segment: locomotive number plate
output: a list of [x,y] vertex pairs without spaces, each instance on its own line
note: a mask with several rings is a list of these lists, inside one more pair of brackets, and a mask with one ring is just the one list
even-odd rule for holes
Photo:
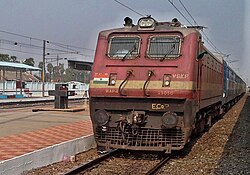
[[174,92],[172,91],[160,91],[159,90],[158,95],[169,96],[175,95],[174,94]]
[[152,106],[152,110],[163,110],[169,108],[169,104],[161,104],[153,103]]

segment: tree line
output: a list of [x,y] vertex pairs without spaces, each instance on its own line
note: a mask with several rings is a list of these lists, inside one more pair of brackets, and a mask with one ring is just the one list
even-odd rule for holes
[[[60,63],[59,64],[55,66],[51,63],[49,63],[46,66],[45,82],[63,82],[76,81],[80,82],[89,83],[90,77],[90,72],[88,71],[78,70],[70,68],[64,68],[64,64]],[[11,62],[27,64],[28,65],[33,66],[35,65],[35,61],[34,58],[27,58],[22,61],[18,61],[16,56],[11,56],[7,54],[0,54],[0,61]],[[41,70],[43,67],[43,62],[39,62],[38,65],[38,66]],[[40,71],[40,76],[36,76],[37,78],[41,80],[41,75],[42,71]]]

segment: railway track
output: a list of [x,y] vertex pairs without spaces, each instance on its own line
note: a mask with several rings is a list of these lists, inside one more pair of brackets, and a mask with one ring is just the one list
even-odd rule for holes
[[[0,104],[0,109],[4,109],[21,108],[33,107],[40,106],[50,106],[54,104],[54,101],[52,100],[48,100],[44,101],[29,101],[17,102],[13,102]],[[81,98],[79,99],[69,99],[69,105],[79,104],[80,103],[84,103],[84,100],[86,100]]]
[[[110,163],[105,164],[105,162],[108,162],[108,159],[112,159],[110,158],[117,159],[114,157],[120,157],[119,154],[122,155],[123,152],[121,150],[117,149],[116,149],[104,155],[85,164],[78,166],[80,167],[75,168],[68,172],[63,175],[67,175],[86,174],[84,173],[91,174],[96,174],[96,172],[91,173],[93,169],[97,169],[103,164],[106,168],[107,169],[113,168],[112,172],[107,172],[107,174],[123,174],[119,169],[119,165],[120,166],[124,166],[125,167],[129,165],[125,163],[124,165],[123,165],[123,161],[115,160],[111,161],[115,163],[115,165],[110,166]],[[134,173],[139,174],[154,175],[159,171],[162,166],[166,164],[169,159],[170,161],[170,155],[168,154],[164,154],[164,156],[160,156],[161,158],[161,160],[154,164],[154,166],[145,171],[145,170],[141,172],[136,171],[136,173],[134,170]],[[123,173],[126,174],[132,174],[127,172],[127,171]],[[144,164],[146,165],[148,160],[147,161],[146,159]],[[132,166],[134,165],[132,162],[130,166]],[[127,159],[125,156],[123,159]],[[105,174],[104,172],[101,174]],[[132,167],[129,168],[133,169]],[[138,170],[137,168],[134,169]]]
[[115,150],[114,150],[106,154],[91,161],[85,164],[81,165],[78,167],[64,174],[65,175],[73,175],[81,173],[83,173],[90,168],[96,166],[102,162],[106,160],[114,155],[119,153],[121,151],[117,149]]
[[148,175],[154,175],[159,171],[161,167],[165,165],[167,162],[168,161],[170,160],[171,156],[172,155],[165,155],[163,159],[162,157],[162,160],[151,169],[145,174]]
[[[203,174],[222,174],[221,172],[238,172],[233,174],[243,174],[239,171],[244,171],[244,165],[247,166],[246,162],[248,162],[249,157],[247,153],[241,151],[248,148],[244,143],[248,143],[249,138],[247,134],[246,134],[248,130],[244,130],[244,128],[250,128],[246,126],[248,122],[247,122],[246,118],[249,118],[248,115],[249,104],[246,104],[246,108],[244,113],[243,113],[239,123],[237,121],[241,110],[245,103],[245,97],[229,110],[215,125],[214,124],[209,131],[202,134],[194,139],[187,145],[183,151],[179,152],[174,152],[171,156],[171,162],[161,168],[157,173],[161,175],[170,174],[192,174],[196,175]],[[45,174],[62,174],[72,168],[77,166],[82,163],[99,156],[95,150],[92,150],[76,155],[76,162],[63,162],[57,163],[52,166],[48,166],[36,169],[30,171],[24,175]],[[240,125],[239,127],[241,128],[236,134],[237,139],[242,142],[235,142],[235,137],[233,137],[234,141],[227,141],[232,135],[232,131],[237,128],[236,122]],[[134,172],[129,171],[127,174],[132,175],[136,174],[136,168],[141,166],[138,166],[133,169]],[[131,166],[136,166],[136,161],[130,160],[127,161],[129,162],[133,161],[132,163],[127,163]],[[231,166],[230,162],[236,160],[235,166]],[[227,154],[229,151],[233,151],[231,157]],[[88,170],[85,174],[89,175],[92,172]],[[104,166],[98,165],[104,169],[107,164],[106,162]],[[237,143],[241,143],[239,145],[245,148],[238,147]],[[239,155],[235,155],[240,148]],[[98,174],[107,174],[109,173],[104,172]],[[234,156],[239,159],[230,158]],[[236,161],[240,159],[238,157],[243,161]],[[233,148],[234,142],[236,144]],[[110,163],[114,164],[114,161]],[[242,141],[243,137],[245,140]],[[118,175],[123,175],[121,173]],[[146,170],[144,174],[147,172]],[[112,173],[115,174],[119,173]]]

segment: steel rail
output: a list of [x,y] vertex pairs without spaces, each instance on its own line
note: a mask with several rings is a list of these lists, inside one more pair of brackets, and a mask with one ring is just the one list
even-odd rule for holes
[[113,150],[106,154],[85,164],[81,165],[78,167],[64,174],[65,175],[74,175],[80,173],[81,173],[94,166],[104,161],[110,157],[120,152],[120,150],[118,149],[114,149],[116,150]]
[[[48,105],[52,105],[54,103],[54,99],[50,100],[39,100],[35,101],[37,100],[31,101],[24,101],[8,102],[0,104],[0,109],[8,109],[17,108],[30,107],[41,106]],[[84,100],[84,98],[78,98],[80,99],[76,98],[78,99],[69,99],[69,103],[72,104],[80,102]]]
[[169,160],[170,160],[171,155],[170,157],[170,155],[165,155],[165,156],[159,163],[146,173],[146,175],[155,175],[164,164]]

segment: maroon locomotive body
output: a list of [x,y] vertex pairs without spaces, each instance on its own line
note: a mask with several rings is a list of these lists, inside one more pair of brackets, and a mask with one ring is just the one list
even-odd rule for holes
[[[98,146],[108,149],[118,148],[138,150],[154,150],[170,152],[173,150],[181,150],[190,139],[191,134],[203,131],[206,126],[210,126],[213,117],[223,112],[224,105],[242,94],[244,90],[244,85],[235,96],[226,101],[226,91],[224,79],[225,74],[224,67],[224,61],[215,57],[212,53],[204,47],[201,34],[197,28],[182,26],[176,19],[171,22],[158,22],[150,17],[144,17],[139,20],[137,25],[133,25],[129,18],[125,18],[125,23],[123,28],[102,31],[99,35],[91,78],[90,87],[90,112],[93,125],[95,138]],[[239,84],[243,82],[240,78]]]

